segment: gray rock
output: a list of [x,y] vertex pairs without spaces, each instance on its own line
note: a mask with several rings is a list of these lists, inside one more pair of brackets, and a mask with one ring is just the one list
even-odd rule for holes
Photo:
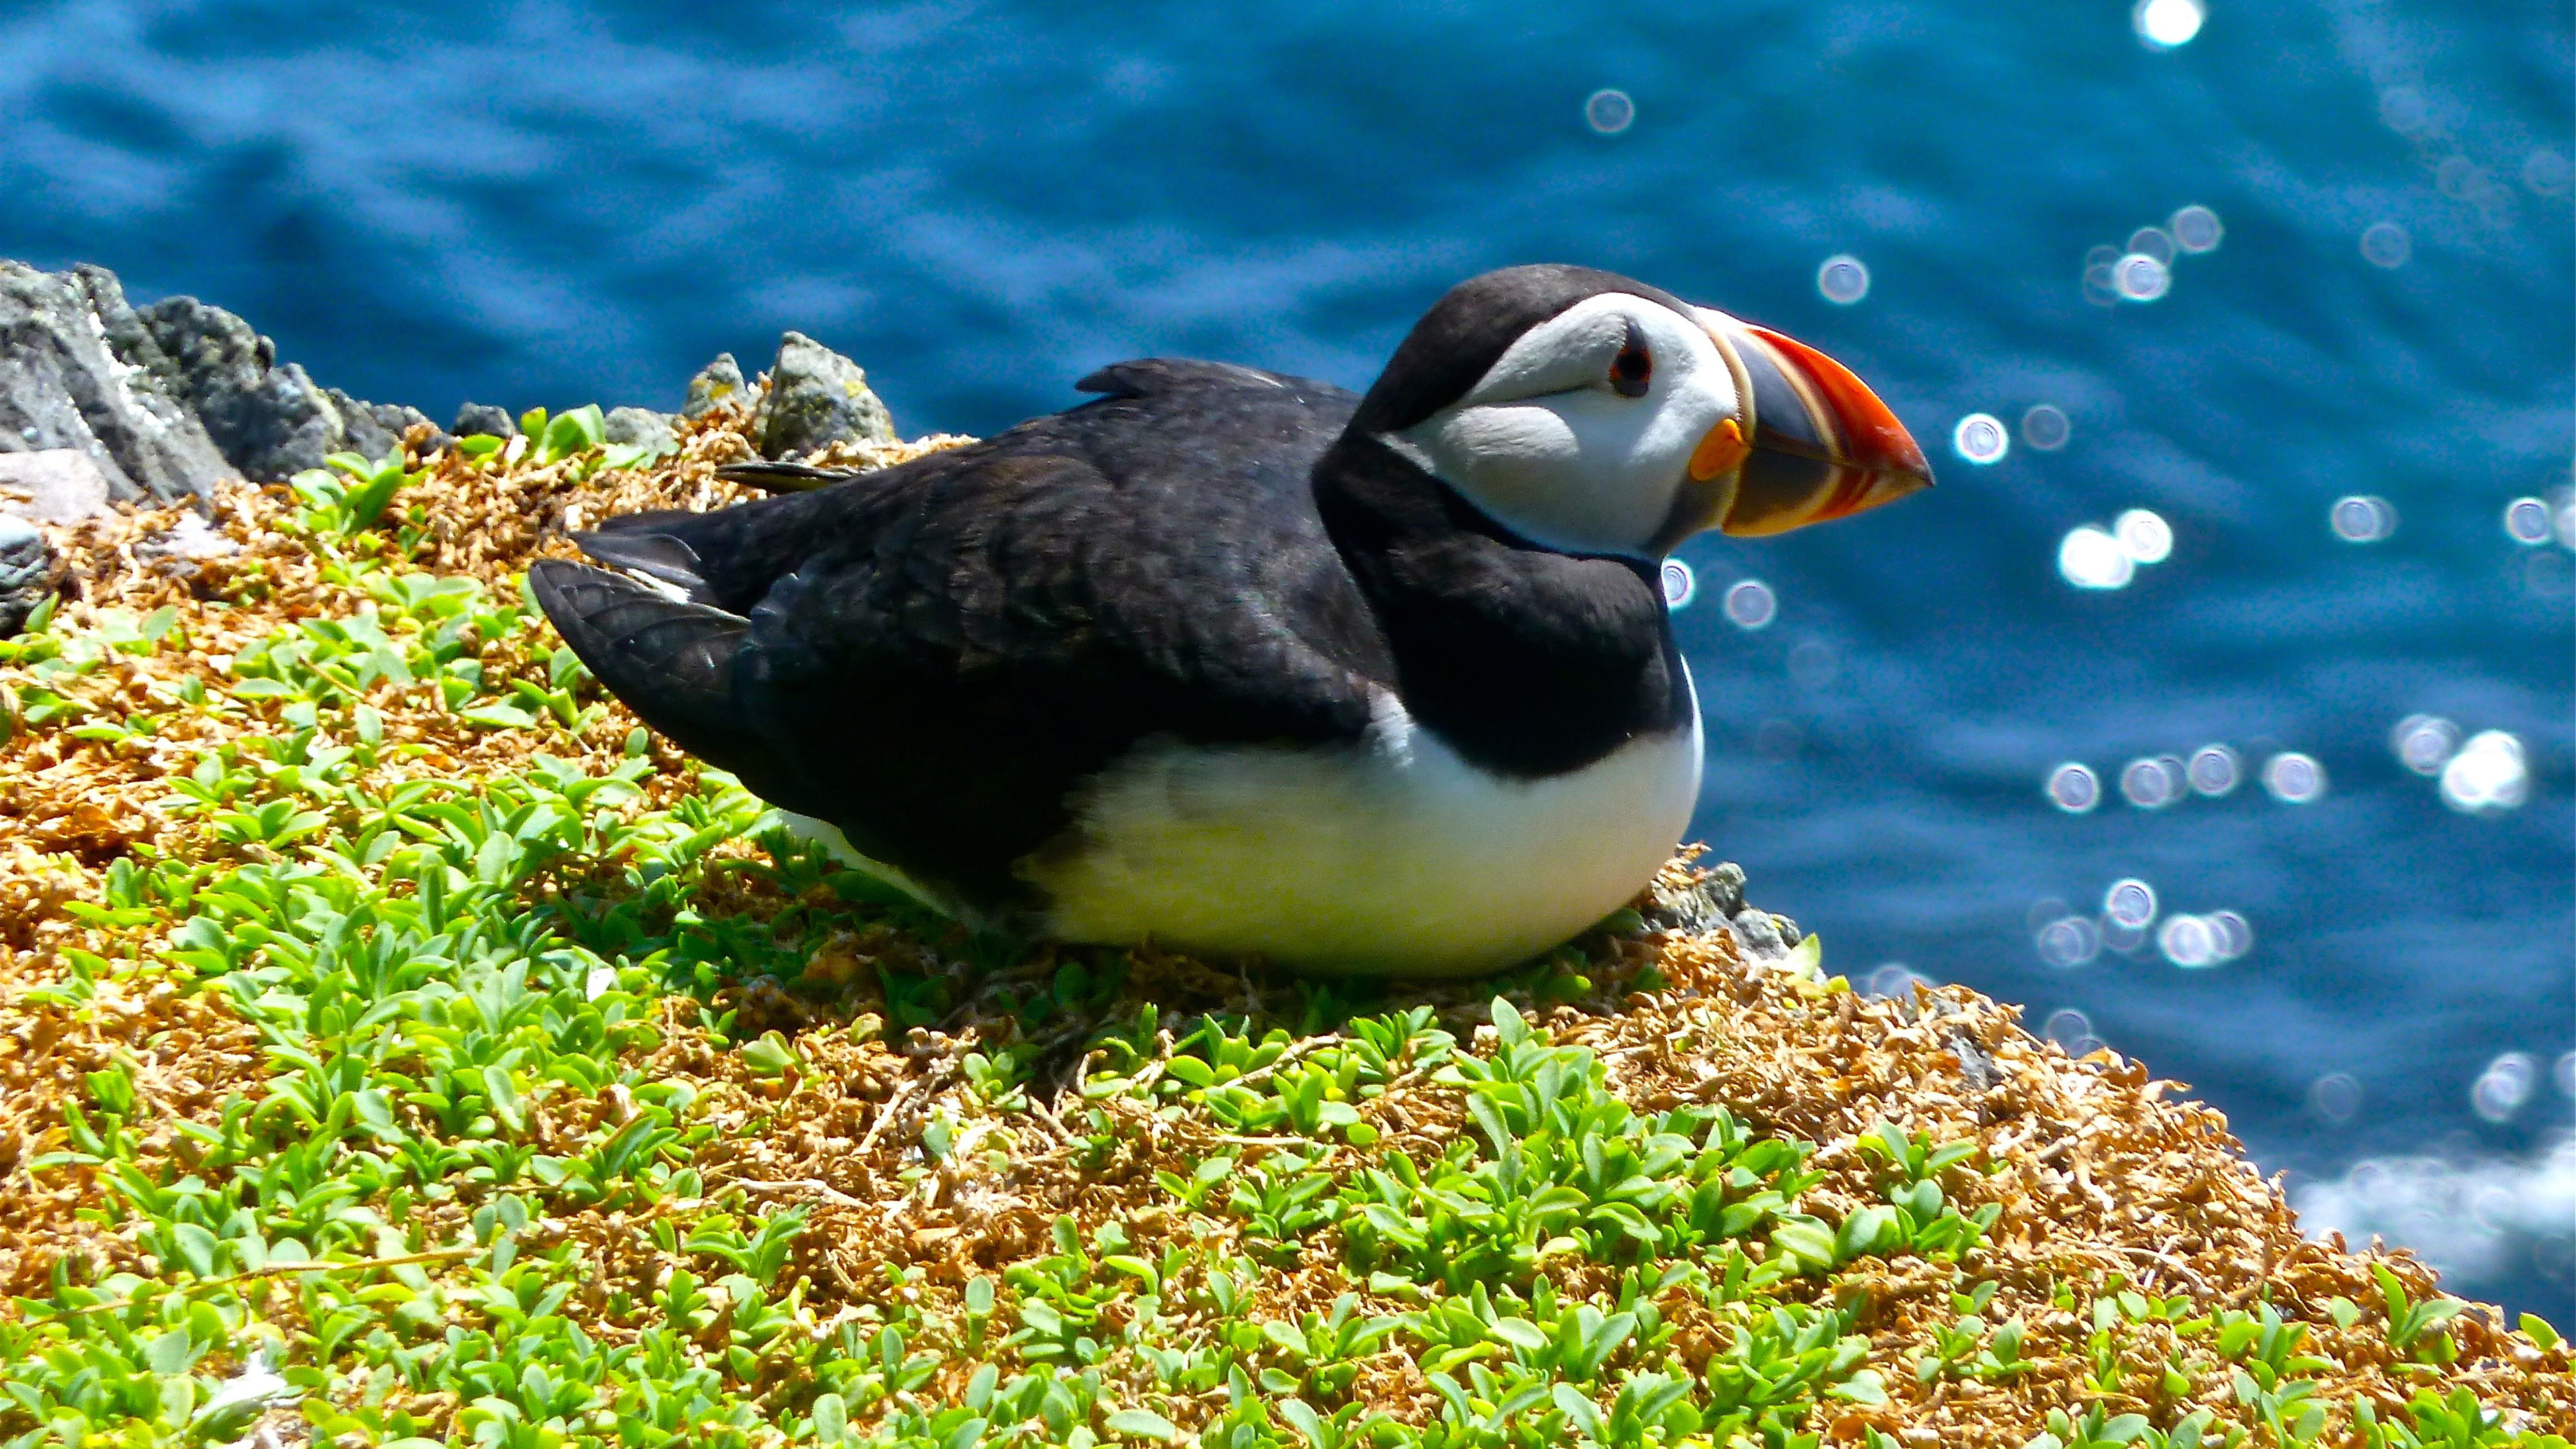
[[721,406],[745,406],[751,402],[751,390],[731,353],[721,353],[691,378],[681,410],[681,416],[694,421]]
[[836,441],[891,443],[897,438],[888,410],[867,385],[864,371],[852,362],[797,332],[784,333],[767,392],[754,410],[753,431],[760,453],[773,459],[801,456]]
[[515,417],[501,406],[468,402],[462,405],[450,430],[459,437],[485,436],[507,438],[518,436],[519,430]]
[[369,403],[355,398],[338,388],[325,388],[324,393],[341,415],[347,447],[371,459],[381,459],[400,445],[407,432],[416,425],[432,430],[424,446],[432,450],[453,445],[454,438],[436,429],[425,414],[405,405]]
[[1695,884],[1679,892],[1657,888],[1650,909],[1644,913],[1653,927],[1698,935],[1724,928],[1743,907],[1744,872],[1734,863],[1721,863],[1708,870]]
[[27,520],[13,515],[0,515],[0,638],[14,636],[24,628],[27,618],[56,587],[61,567],[43,533]]
[[278,364],[273,343],[234,314],[181,295],[138,310],[161,353],[176,370],[176,387],[222,452],[246,477],[268,482],[323,465],[324,457],[349,445],[344,421],[337,407],[297,364]]
[[204,492],[236,471],[172,384],[175,374],[112,274],[93,266],[52,274],[0,259],[0,453],[70,450],[87,456],[118,501],[170,501]]
[[637,407],[627,406],[610,410],[604,418],[603,437],[608,443],[651,447],[666,451],[677,447],[677,419],[672,416]]
[[69,525],[108,512],[112,484],[88,453],[69,448],[20,453],[0,453],[0,513],[16,514],[40,522]]

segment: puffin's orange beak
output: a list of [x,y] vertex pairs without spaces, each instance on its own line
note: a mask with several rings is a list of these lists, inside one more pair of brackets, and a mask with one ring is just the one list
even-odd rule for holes
[[1859,513],[1931,485],[1932,475],[1924,453],[1888,407],[1846,367],[1812,348],[1776,332],[1703,308],[1698,316],[1734,372],[1743,405],[1739,417],[1723,420],[1702,440],[1690,463],[1700,528],[1716,526],[1731,536],[1766,536]]

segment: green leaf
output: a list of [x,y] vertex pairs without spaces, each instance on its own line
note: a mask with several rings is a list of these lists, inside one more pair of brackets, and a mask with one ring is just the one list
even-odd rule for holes
[[183,1222],[173,1225],[172,1238],[187,1265],[199,1278],[212,1277],[218,1243],[213,1233],[199,1224]]
[[465,723],[486,728],[526,728],[534,725],[537,719],[528,712],[513,705],[494,703],[459,711],[458,718]]
[[1113,1432],[1130,1436],[1168,1442],[1177,1438],[1179,1431],[1167,1418],[1153,1411],[1141,1408],[1128,1408],[1109,1414],[1105,1425]]
[[2562,1337],[2550,1324],[2535,1314],[2525,1313],[2520,1316],[2518,1324],[2520,1331],[2545,1351],[2555,1347]]
[[497,1064],[482,1068],[481,1076],[488,1104],[496,1118],[514,1134],[524,1131],[525,1120],[522,1105],[507,1069]]

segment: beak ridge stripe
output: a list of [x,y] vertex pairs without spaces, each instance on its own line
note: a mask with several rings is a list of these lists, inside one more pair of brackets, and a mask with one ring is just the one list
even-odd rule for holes
[[1694,480],[1705,482],[1732,471],[1741,464],[1749,449],[1737,422],[1730,418],[1722,420],[1710,430],[1695,449],[1689,464],[1690,475]]

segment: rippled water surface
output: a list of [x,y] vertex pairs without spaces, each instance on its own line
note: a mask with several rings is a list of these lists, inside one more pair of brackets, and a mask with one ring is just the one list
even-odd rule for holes
[[243,2],[14,6],[0,34],[0,255],[114,266],[139,298],[188,291],[245,313],[323,381],[446,416],[461,401],[675,405],[685,376],[720,348],[758,363],[792,325],[860,359],[908,430],[989,431],[1074,400],[1067,383],[1103,360],[1158,352],[1236,359],[1364,386],[1405,326],[1451,281],[1494,264],[1560,258],[1617,268],[1822,345],[1872,381],[1935,455],[1942,486],[1881,513],[1775,542],[1696,541],[1679,619],[1708,715],[1709,773],[1696,827],[1856,978],[1962,981],[2028,1005],[2033,1026],[2137,1056],[2214,1100],[2320,1225],[2411,1240],[2455,1270],[2455,1286],[2568,1318],[2576,1243],[2571,692],[2571,15],[2565,3],[1740,4],[1662,16],[1598,7],[1242,7],[372,4]]

